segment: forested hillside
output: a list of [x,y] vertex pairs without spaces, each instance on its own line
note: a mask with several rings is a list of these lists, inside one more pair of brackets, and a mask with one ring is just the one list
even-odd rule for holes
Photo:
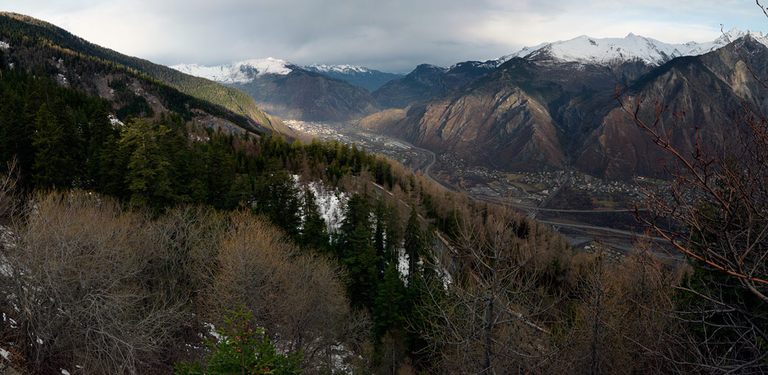
[[[154,82],[163,95],[173,95],[177,101],[182,97],[187,96],[198,99],[191,104],[189,99],[182,99],[187,107],[198,107],[215,115],[223,109],[240,116],[239,125],[248,128],[259,127],[285,132],[289,131],[279,120],[273,119],[257,108],[253,100],[246,94],[211,81],[183,74],[173,69],[134,57],[126,56],[112,50],[95,45],[51,24],[19,14],[0,12],[0,35],[4,41],[10,45],[12,54],[17,58],[23,60],[25,69],[46,69],[49,74],[54,67],[73,84],[90,84],[91,94],[106,96],[103,88],[93,76],[106,75],[103,79],[109,80],[109,75],[121,71]],[[186,95],[174,94],[176,90]],[[73,72],[66,71],[68,66]]]
[[[67,54],[65,65],[57,66],[59,49],[25,43],[21,32],[15,43],[0,49],[0,314],[0,365],[26,373],[123,374],[187,374],[486,373],[762,373],[768,367],[765,248],[766,154],[765,119],[750,117],[744,156],[720,161],[697,154],[688,163],[673,186],[652,193],[647,223],[690,259],[663,257],[656,243],[640,243],[622,258],[610,257],[598,243],[587,252],[575,253],[557,232],[506,208],[478,202],[449,191],[385,158],[347,144],[316,142],[306,144],[274,134],[248,132],[239,127],[242,116],[119,67],[109,71],[93,57]],[[640,130],[653,133],[640,116],[633,118]]]

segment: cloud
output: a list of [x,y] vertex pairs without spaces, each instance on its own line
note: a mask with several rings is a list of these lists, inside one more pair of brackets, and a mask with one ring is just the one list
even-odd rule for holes
[[287,59],[296,63],[342,63],[359,64],[391,71],[407,71],[417,64],[425,62],[446,65],[465,60],[494,58],[514,51],[524,46],[548,41],[568,39],[583,34],[599,37],[622,36],[630,32],[672,42],[712,40],[718,35],[720,26],[760,29],[768,22],[752,2],[745,0],[641,0],[610,1],[606,0],[577,1],[489,0],[331,0],[318,1],[300,0],[103,0],[33,0],[17,1],[0,0],[0,8],[24,13],[52,22],[96,43],[130,54],[167,64],[186,62],[214,64],[249,58],[272,56]]

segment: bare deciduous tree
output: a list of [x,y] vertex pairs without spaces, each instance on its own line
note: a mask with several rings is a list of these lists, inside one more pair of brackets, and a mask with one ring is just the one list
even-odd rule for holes
[[143,286],[139,277],[146,268],[148,261],[145,252],[156,245],[141,216],[121,211],[115,202],[91,193],[72,192],[41,195],[35,199],[24,226],[18,229],[19,245],[5,253],[11,273],[5,280],[4,295],[17,309],[21,347],[29,350],[27,357],[36,371],[42,371],[57,362],[77,363],[88,373],[138,373],[141,366],[151,363],[164,349],[178,326],[180,318],[178,307],[155,296]]
[[[765,312],[768,308],[768,183],[768,120],[759,113],[755,103],[744,101],[742,115],[734,119],[733,136],[722,145],[705,145],[697,132],[692,152],[684,152],[668,135],[663,126],[664,121],[673,121],[681,115],[670,113],[665,103],[655,102],[649,109],[641,97],[626,97],[619,93],[617,97],[625,111],[639,128],[669,156],[672,179],[668,186],[650,194],[647,201],[648,214],[641,217],[645,224],[687,258],[696,270],[689,281],[676,288],[685,302],[676,315],[689,327],[688,333],[679,338],[681,347],[687,348],[687,354],[669,360],[684,371],[731,372],[768,371],[768,316]],[[759,83],[759,77],[752,77]]]
[[277,346],[289,351],[301,351],[304,355],[304,367],[311,371],[335,368],[332,353],[340,351],[344,345],[351,346],[357,344],[346,339],[351,317],[343,286],[339,279],[337,267],[327,258],[310,255],[302,255],[297,247],[287,240],[282,232],[262,219],[246,213],[233,214],[230,232],[222,240],[217,260],[219,268],[211,288],[207,293],[212,319],[223,317],[225,311],[243,306],[253,312],[256,322],[264,327],[273,338]]
[[447,373],[477,373],[494,374],[527,372],[540,367],[548,353],[547,346],[549,331],[536,322],[540,315],[549,308],[537,285],[538,270],[533,260],[537,255],[532,241],[523,240],[518,235],[518,224],[521,219],[507,210],[490,211],[485,219],[465,220],[455,245],[464,268],[449,286],[444,295],[438,295],[431,291],[424,321],[432,324],[421,331],[433,345],[441,363],[441,370]]

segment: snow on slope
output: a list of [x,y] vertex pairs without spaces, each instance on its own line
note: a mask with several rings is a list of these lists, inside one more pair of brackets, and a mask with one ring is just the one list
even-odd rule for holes
[[344,212],[346,209],[349,198],[345,193],[327,187],[319,182],[309,182],[308,187],[312,192],[315,197],[315,202],[317,205],[321,216],[324,220],[326,224],[328,233],[336,233],[339,229],[345,217]]
[[363,73],[369,73],[372,71],[365,67],[345,64],[341,65],[332,65],[318,64],[314,64],[304,67],[310,70],[318,72],[333,72],[346,74]]
[[692,42],[680,44],[671,44],[630,33],[625,38],[594,38],[587,36],[580,36],[570,40],[545,43],[532,47],[526,47],[515,53],[503,57],[498,60],[500,64],[516,57],[532,59],[537,58],[552,59],[559,61],[604,65],[619,62],[639,60],[650,65],[660,65],[676,57],[701,55],[720,48],[744,36],[749,35],[764,44],[768,45],[768,38],[761,33],[746,31],[746,32],[734,29],[724,34],[714,41],[702,43]]
[[[211,66],[206,66],[195,64],[182,64],[171,66],[174,69],[186,74],[204,78],[214,81],[224,83],[247,83],[253,81],[256,77],[267,74],[286,75],[299,66],[284,60],[269,57],[265,59],[252,59],[225,65]],[[351,65],[328,65],[316,64],[303,67],[308,70],[318,72],[331,72],[345,74],[371,74],[374,72],[369,69],[364,67]]]
[[265,59],[255,59],[247,60],[226,65],[212,66],[204,66],[196,64],[183,64],[171,66],[174,69],[186,74],[204,78],[214,81],[225,83],[248,83],[258,76],[267,74],[288,75],[292,70],[292,64],[284,60],[269,57]]

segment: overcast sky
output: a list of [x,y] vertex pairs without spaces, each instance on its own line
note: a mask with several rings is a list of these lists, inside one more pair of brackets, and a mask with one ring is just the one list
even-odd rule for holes
[[126,53],[170,65],[180,63],[218,64],[251,58],[278,57],[299,64],[323,63],[334,64],[348,63],[397,72],[407,72],[420,62],[446,66],[461,61],[495,58],[541,42],[568,39],[584,34],[596,37],[622,37],[631,32],[668,42],[709,41],[719,36],[721,26],[762,31],[768,29],[768,20],[752,0],[563,0],[559,1],[503,0],[218,0],[0,0],[0,10],[20,12],[51,22],[95,43]]

